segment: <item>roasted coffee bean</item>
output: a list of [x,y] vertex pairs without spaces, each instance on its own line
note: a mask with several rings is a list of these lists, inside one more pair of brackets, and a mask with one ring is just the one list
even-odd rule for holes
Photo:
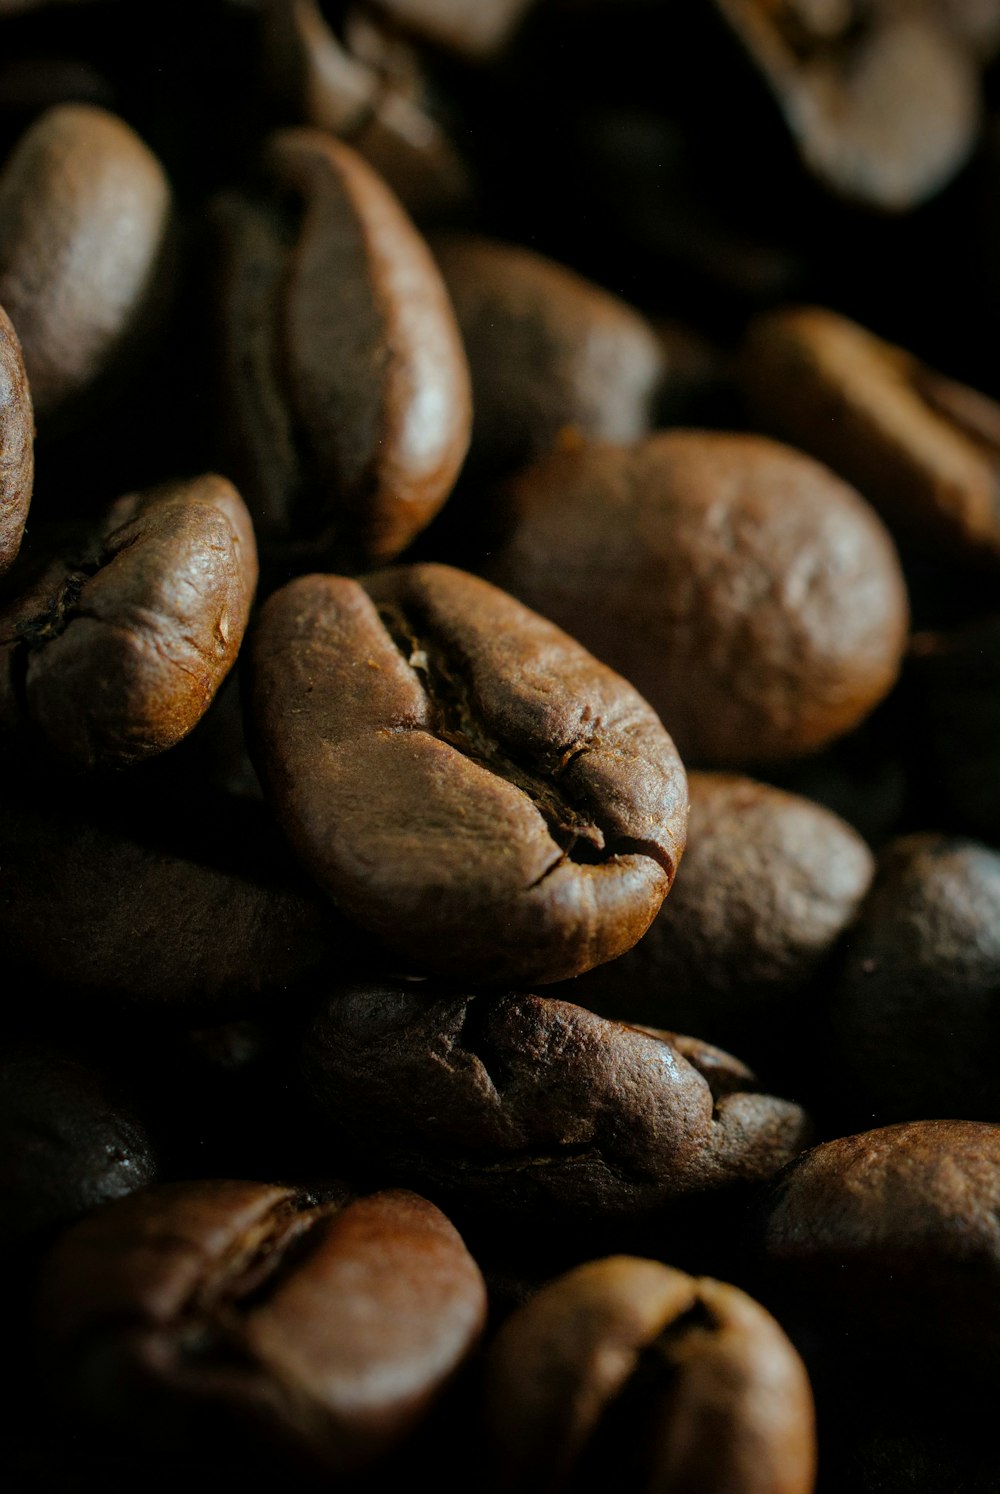
[[943,546],[956,557],[997,563],[1000,558],[1000,507],[996,498],[1000,464],[1000,404],[923,366],[913,355],[880,340],[855,323],[826,310],[807,308],[769,313],[752,325],[743,354],[743,382],[752,413],[762,427],[827,462],[864,494],[903,537],[937,551]]
[[[73,1010],[142,1011],[190,1021],[194,1015],[238,1015],[278,1002],[330,960],[341,970],[358,938],[328,904],[300,882],[262,807],[248,800],[188,793],[173,798],[139,794],[132,798],[90,788],[82,803],[78,788],[47,783],[0,797],[0,932],[9,970],[33,989],[40,983]],[[21,999],[15,991],[7,998],[16,1008]]]
[[876,881],[848,941],[834,996],[833,1017],[839,1040],[839,1073],[860,1084],[863,1095],[885,1120],[957,1115],[971,1119],[1000,1120],[1000,1081],[993,1062],[1000,1030],[1000,854],[975,843],[936,835],[913,835],[894,842],[883,852]]
[[459,321],[472,374],[474,418],[470,461],[475,470],[495,478],[551,451],[563,439],[577,435],[596,440],[629,441],[645,434],[650,429],[653,405],[664,370],[663,350],[649,325],[625,303],[563,267],[528,250],[472,236],[452,236],[435,241],[435,251]]
[[793,1162],[776,1184],[764,1225],[764,1253],[783,1301],[792,1304],[797,1318],[808,1317],[839,1338],[847,1331],[859,1339],[876,1338],[905,1354],[916,1342],[958,1355],[969,1364],[995,1361],[1000,1335],[998,1280],[1000,1269],[1000,1126],[961,1120],[929,1120],[901,1124],[827,1142]]
[[841,819],[808,800],[736,775],[693,773],[689,781],[691,812],[686,854],[672,893],[642,940],[625,955],[560,988],[560,994],[606,1014],[696,1033],[764,1061],[779,1048],[775,1022],[802,1020],[801,1006],[814,1006],[814,985],[836,942],[857,911],[874,874],[874,858],[862,839]]
[[40,1338],[53,1380],[66,1405],[88,1424],[113,1431],[117,1439],[169,1450],[227,1451],[238,1463],[269,1444],[340,1475],[373,1465],[411,1432],[475,1346],[485,1318],[485,1289],[478,1269],[452,1225],[432,1204],[401,1190],[353,1200],[336,1188],[325,1202],[287,1188],[247,1181],[172,1184],[141,1192],[81,1222],[56,1246],[45,1267],[40,1290]]
[[741,1290],[707,1278],[696,1279],[652,1260],[616,1256],[586,1264],[547,1285],[507,1320],[489,1351],[485,1396],[496,1488],[535,1491],[602,1486],[605,1480],[636,1491],[676,1491],[680,1494],[812,1494],[816,1461],[813,1403],[805,1368],[774,1318]]
[[21,340],[36,416],[43,427],[72,414],[72,409],[121,363],[147,328],[155,298],[163,295],[162,268],[171,208],[171,192],[160,164],[134,132],[114,115],[88,105],[62,105],[47,112],[24,136],[0,173],[0,298]]
[[840,0],[821,5],[805,0],[713,0],[716,7],[775,99],[804,166],[821,184],[834,193],[871,210],[900,213],[912,209],[943,188],[964,163],[974,144],[979,121],[979,90],[976,70],[964,44],[925,7]]
[[[265,64],[275,91],[284,99],[298,121],[328,131],[347,141],[381,176],[411,214],[434,213],[460,204],[470,193],[469,177],[457,150],[425,104],[418,66],[411,53],[408,59],[410,77],[398,78],[394,70],[399,42],[368,25],[359,38],[360,16],[348,13],[343,40],[329,23],[318,0],[266,0],[264,11]],[[368,43],[365,51],[351,41]]]
[[7,723],[26,718],[58,755],[80,768],[121,767],[166,750],[184,737],[201,718],[233,664],[242,641],[257,578],[257,558],[252,525],[238,492],[224,479],[209,475],[119,499],[85,535],[75,534],[0,617],[0,652],[6,677],[0,685],[0,705]]
[[951,633],[919,633],[912,642],[909,669],[912,690],[908,702],[912,721],[920,723],[919,737],[936,793],[942,793],[948,808],[959,817],[962,827],[994,844],[1000,844],[1000,775],[996,772],[1000,753],[1000,616],[987,618]]
[[251,506],[259,536],[292,562],[350,565],[394,558],[428,522],[447,497],[466,453],[471,422],[468,370],[448,297],[429,251],[389,189],[353,150],[319,131],[282,131],[271,139],[264,162],[272,199],[231,198],[222,210],[222,378],[230,428],[233,467]]
[[388,983],[343,989],[328,999],[304,1045],[305,1079],[318,1108],[356,1149],[390,1167],[399,1178],[500,1219],[513,1214],[536,1216],[550,1225],[613,1222],[621,1232],[681,1199],[768,1177],[807,1143],[809,1121],[798,1106],[759,1092],[752,1073],[732,1057],[696,1040],[610,1022],[567,1002],[530,995],[467,996],[419,984]]
[[6,1040],[0,1060],[0,1251],[29,1243],[99,1206],[153,1182],[157,1168],[148,1136],[138,1117],[96,1070],[70,1053],[28,1042]]
[[0,575],[11,566],[19,550],[31,499],[34,473],[33,437],[34,425],[32,405],[19,341],[10,320],[0,306]]
[[666,895],[683,850],[687,815],[686,779],[671,740],[637,692],[557,629],[484,581],[447,567],[425,564],[378,573],[361,583],[337,577],[305,576],[272,596],[262,611],[253,639],[253,702],[261,779],[279,820],[307,869],[350,917],[397,949],[416,969],[503,984],[563,979],[621,953],[640,938]]
[[775,442],[752,436],[676,430],[625,448],[597,445],[561,451],[529,468],[513,483],[514,533],[489,565],[489,577],[561,626],[634,683],[659,714],[691,764],[737,766],[801,756],[849,731],[872,710],[894,683],[907,633],[907,599],[897,556],[878,519],[855,492],[814,461]]

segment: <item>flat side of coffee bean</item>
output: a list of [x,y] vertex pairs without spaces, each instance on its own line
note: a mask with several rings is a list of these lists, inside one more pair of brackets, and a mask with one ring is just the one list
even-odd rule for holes
[[456,235],[436,239],[433,245],[457,313],[473,377],[474,415],[471,461],[492,479],[547,453],[570,433],[596,440],[631,441],[646,433],[652,422],[652,407],[664,369],[663,353],[650,326],[624,302],[558,264],[528,250],[482,238]]
[[490,1350],[487,1364],[486,1415],[501,1488],[540,1490],[557,1488],[586,1468],[590,1479],[607,1463],[637,1488],[678,1490],[690,1494],[723,1489],[732,1494],[811,1494],[816,1462],[813,1400],[803,1363],[773,1317],[739,1289],[705,1278],[692,1278],[657,1262],[631,1257],[614,1257],[586,1264],[546,1285],[505,1322]]
[[238,492],[225,479],[209,475],[117,500],[80,553],[70,556],[44,575],[42,582],[11,607],[0,624],[16,696],[28,718],[60,755],[82,768],[124,766],[163,751],[180,741],[204,714],[234,662],[242,640],[257,579],[257,556],[252,524]]
[[997,1282],[1000,1258],[1000,1126],[961,1120],[911,1121],[827,1142],[797,1159],[776,1182],[764,1226],[764,1252],[778,1288],[797,1315],[832,1328],[839,1338],[846,1330],[883,1341],[906,1353],[916,1342],[963,1355],[970,1362],[994,1362],[1000,1337]]
[[6,313],[0,306],[0,575],[9,568],[18,553],[31,500],[34,475],[34,417],[22,352],[16,333]]
[[484,1325],[486,1301],[483,1278],[452,1225],[433,1205],[413,1194],[392,1190],[353,1201],[337,1186],[323,1202],[289,1189],[248,1182],[197,1182],[150,1188],[89,1218],[64,1237],[49,1257],[40,1287],[40,1337],[45,1358],[64,1402],[79,1415],[142,1444],[212,1443],[233,1454],[273,1443],[335,1473],[371,1466],[409,1433],[473,1350]]
[[434,212],[462,201],[468,194],[467,172],[454,146],[418,96],[414,98],[388,67],[379,68],[376,60],[352,50],[349,35],[341,40],[324,16],[318,0],[267,0],[263,12],[265,64],[273,83],[302,122],[330,132],[345,140],[379,173],[410,213]]
[[305,1078],[318,1109],[332,1120],[335,1131],[415,1184],[422,1181],[457,1201],[502,1214],[535,1214],[551,1223],[573,1219],[635,1221],[682,1197],[768,1176],[806,1143],[809,1122],[799,1107],[759,1092],[754,1078],[743,1066],[698,1041],[609,1022],[567,1002],[526,995],[462,996],[424,985],[387,984],[341,989],[327,1001],[302,1049]]
[[752,324],[741,360],[744,389],[753,414],[770,432],[804,449],[829,464],[873,502],[893,528],[925,547],[947,546],[956,556],[997,562],[1000,549],[1000,405],[969,388],[950,381],[922,365],[916,358],[842,317],[817,307],[771,312]]
[[144,1127],[96,1071],[69,1053],[37,1044],[7,1041],[0,1059],[0,1250],[26,1242],[42,1233],[68,1224],[87,1211],[151,1183],[156,1175],[156,1160]]
[[979,89],[976,69],[964,46],[926,10],[918,14],[910,7],[875,6],[859,16],[857,6],[834,6],[828,15],[833,25],[822,25],[823,10],[801,5],[773,5],[767,0],[715,0],[716,6],[773,93],[805,166],[827,189],[865,207],[894,214],[909,211],[942,189],[964,163],[974,144],[979,121]]
[[753,1036],[762,1021],[787,1015],[792,1002],[809,997],[811,984],[860,906],[874,875],[874,858],[862,838],[836,815],[804,798],[737,775],[694,772],[689,777],[691,814],[685,859],[670,895],[643,939],[627,954],[578,978],[560,994],[606,1013],[701,1033],[713,1041],[735,1043]]
[[[17,979],[54,988],[59,998],[103,1010],[141,1008],[189,1019],[193,1013],[241,1014],[282,998],[330,959],[341,969],[356,936],[328,903],[297,883],[262,807],[223,799],[164,811],[180,829],[173,842],[163,845],[163,826],[152,809],[136,804],[121,824],[100,799],[82,806],[67,795],[52,794],[44,804],[23,791],[17,800],[8,795],[0,801],[0,938]],[[211,826],[208,846],[191,831],[192,818]]]
[[828,470],[794,450],[757,436],[673,430],[627,447],[584,445],[556,453],[523,472],[511,485],[514,531],[487,567],[490,578],[567,630],[634,685],[658,712],[691,766],[740,766],[803,756],[846,733],[869,713],[894,684],[906,640],[909,607],[898,557],[880,521],[859,495]]
[[671,884],[686,834],[686,781],[671,740],[636,691],[552,625],[478,578],[441,566],[427,564],[376,574],[363,584],[337,577],[305,577],[272,596],[262,611],[253,642],[253,695],[261,779],[283,827],[310,873],[349,915],[428,971],[476,976],[492,983],[554,980],[590,967],[630,947],[646,928]]
[[[282,201],[227,215],[223,275],[225,366],[238,375],[230,396],[236,443],[249,436],[249,449],[233,453],[264,538],[281,542],[292,554],[357,563],[390,559],[406,546],[444,503],[465,456],[471,423],[468,369],[450,302],[430,252],[390,190],[355,151],[318,130],[289,130],[272,137],[264,159],[268,183]],[[282,439],[280,462],[267,452],[268,435],[253,429],[261,409]],[[263,454],[266,478],[259,501],[255,456]]]
[[171,209],[171,191],[158,161],[128,126],[111,114],[88,105],[62,105],[47,112],[24,136],[0,174],[0,299],[21,339],[36,415],[41,423],[90,387],[107,369],[149,301]]
[[942,1114],[989,1121],[1000,1114],[1000,1083],[994,1059],[1000,1027],[1000,854],[974,842],[937,835],[913,835],[891,843],[880,859],[878,876],[848,941],[833,998],[832,1017],[837,1033],[843,1074],[854,1078],[885,1119],[907,1119]]

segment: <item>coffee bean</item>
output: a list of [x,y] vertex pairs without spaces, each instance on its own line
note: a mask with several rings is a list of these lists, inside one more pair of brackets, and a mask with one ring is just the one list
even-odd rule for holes
[[694,1039],[609,1022],[567,1002],[530,995],[463,995],[431,986],[388,982],[336,991],[323,1006],[303,1049],[304,1074],[318,1109],[333,1122],[334,1132],[405,1180],[501,1220],[513,1215],[537,1219],[540,1225],[586,1227],[611,1222],[622,1232],[679,1200],[766,1178],[808,1143],[809,1121],[798,1106],[760,1092],[753,1075],[736,1059]]
[[769,313],[751,326],[743,357],[744,384],[751,411],[764,428],[827,462],[874,503],[894,530],[937,554],[943,546],[957,558],[996,564],[1000,556],[1000,507],[996,495],[1000,458],[1000,404],[929,369],[907,352],[880,340],[855,323],[826,310],[807,308]]
[[906,593],[896,554],[879,521],[859,496],[819,464],[777,443],[750,436],[676,430],[623,449],[599,444],[561,451],[529,468],[513,482],[514,532],[489,566],[489,577],[560,625],[633,683],[659,713],[691,764],[735,766],[792,758],[814,750],[855,727],[892,687],[908,629]]
[[601,1486],[604,1478],[634,1490],[723,1491],[729,1494],[812,1494],[816,1459],[813,1404],[805,1368],[779,1326],[762,1307],[736,1288],[707,1278],[695,1279],[658,1262],[621,1256],[587,1263],[547,1285],[507,1320],[490,1349],[487,1365],[486,1415],[497,1488],[529,1491]]
[[330,906],[299,882],[261,806],[216,795],[132,796],[91,788],[82,801],[78,787],[48,783],[0,797],[0,931],[13,983],[8,1001],[17,1010],[27,998],[20,992],[43,989],[49,1001],[79,1012],[143,1011],[183,1020],[197,1015],[241,1014],[282,1000],[331,959],[340,972],[358,938]]
[[454,1228],[435,1207],[413,1194],[396,1191],[353,1200],[335,1187],[325,1202],[287,1188],[252,1182],[201,1182],[149,1188],[84,1220],[57,1245],[45,1267],[40,1290],[41,1342],[56,1388],[77,1417],[126,1441],[163,1449],[225,1450],[237,1463],[272,1445],[340,1475],[374,1464],[411,1432],[474,1348],[486,1315],[482,1277]]
[[347,141],[385,181],[408,211],[416,215],[441,212],[462,203],[469,195],[468,173],[456,149],[425,103],[426,84],[416,55],[408,51],[406,77],[399,77],[396,67],[400,43],[367,20],[362,34],[359,15],[349,12],[339,37],[318,0],[266,0],[263,11],[265,63],[274,89],[284,99],[298,121],[329,132]]
[[375,0],[376,4],[396,23],[437,44],[475,61],[485,59],[501,49],[519,22],[538,0],[478,0],[473,8],[459,0]]
[[87,105],[62,105],[47,112],[23,137],[0,174],[0,299],[20,337],[37,419],[42,426],[72,417],[73,410],[129,353],[130,345],[146,328],[155,295],[162,295],[161,267],[171,208],[171,192],[159,162],[125,123],[103,110]]
[[929,1345],[972,1362],[995,1362],[1000,1333],[997,1283],[1000,1272],[1000,1126],[961,1120],[913,1121],[830,1141],[797,1159],[776,1183],[764,1226],[764,1253],[787,1302],[794,1300],[796,1317],[810,1316],[838,1338],[846,1332],[864,1339],[878,1339],[904,1354],[915,1344]]
[[792,1023],[794,1032],[815,1004],[814,986],[837,941],[858,910],[874,874],[873,857],[861,838],[836,816],[805,799],[736,775],[695,773],[690,776],[691,813],[687,850],[674,887],[646,936],[625,955],[560,988],[560,994],[609,1015],[697,1033],[761,1061],[774,1057],[781,1045],[775,1023]]
[[563,979],[626,950],[642,935],[668,891],[686,836],[687,799],[684,773],[669,736],[635,691],[556,628],[483,581],[445,566],[425,565],[386,571],[357,582],[335,577],[304,577],[272,596],[262,611],[253,642],[253,702],[261,779],[277,816],[308,871],[353,920],[385,940],[420,970],[480,978],[495,984]]
[[98,1072],[68,1052],[30,1042],[7,1041],[0,1059],[0,1251],[33,1243],[102,1204],[124,1196],[152,1182],[158,1169],[148,1136],[138,1117]]
[[663,353],[649,324],[623,302],[561,266],[527,250],[481,238],[456,235],[435,240],[434,248],[461,327],[473,381],[474,419],[470,463],[492,479],[551,451],[562,439],[576,436],[613,441],[632,441],[650,429],[652,408],[664,367]]
[[0,306],[0,575],[10,567],[19,551],[32,494],[34,471],[33,439],[34,435],[33,411],[20,344],[10,320]]
[[0,617],[0,651],[7,677],[0,689],[0,702],[8,722],[23,716],[58,754],[79,768],[121,767],[168,749],[189,733],[208,707],[235,660],[243,636],[257,578],[257,559],[252,524],[238,493],[225,479],[209,475],[119,499],[85,535],[75,534]]
[[881,855],[877,878],[849,939],[833,999],[833,1017],[841,1048],[838,1069],[848,1082],[859,1084],[863,1094],[886,1121],[948,1114],[987,1121],[1000,1117],[1000,1083],[993,1060],[1000,1026],[1000,854],[975,843],[936,835],[912,835],[892,843]]
[[393,559],[427,523],[447,497],[466,453],[471,420],[467,367],[448,298],[429,251],[390,191],[353,150],[318,131],[285,131],[271,138],[264,161],[272,200],[230,199],[222,211],[222,367],[235,468],[261,537],[294,563],[355,564]]
[[730,28],[776,102],[803,164],[827,190],[872,210],[900,213],[912,209],[943,188],[966,160],[976,139],[979,109],[978,77],[966,48],[926,9],[887,5],[861,6],[851,2],[820,6],[796,0],[775,5],[766,0],[715,0],[715,8]]

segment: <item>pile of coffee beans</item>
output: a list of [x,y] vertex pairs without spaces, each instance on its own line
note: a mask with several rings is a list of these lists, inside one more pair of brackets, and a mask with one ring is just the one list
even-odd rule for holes
[[178,1486],[382,1490],[429,1481],[443,1494],[997,1494],[1000,1476],[991,1412],[1000,1386],[1000,371],[1000,0],[0,0],[0,928],[9,996],[0,1018],[0,1256],[11,1383],[0,1410],[0,1481],[15,1494],[171,1494]]

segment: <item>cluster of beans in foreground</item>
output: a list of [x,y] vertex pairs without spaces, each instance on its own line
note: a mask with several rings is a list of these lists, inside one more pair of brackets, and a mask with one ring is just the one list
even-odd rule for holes
[[0,1482],[16,1494],[166,1494],[182,1487],[390,1490],[431,1481],[440,1494],[997,1494],[1000,1478],[992,1411],[1000,1385],[1000,277],[1000,0],[0,0],[0,937],[7,993],[0,1016],[0,1288],[12,1384],[0,1408]]

